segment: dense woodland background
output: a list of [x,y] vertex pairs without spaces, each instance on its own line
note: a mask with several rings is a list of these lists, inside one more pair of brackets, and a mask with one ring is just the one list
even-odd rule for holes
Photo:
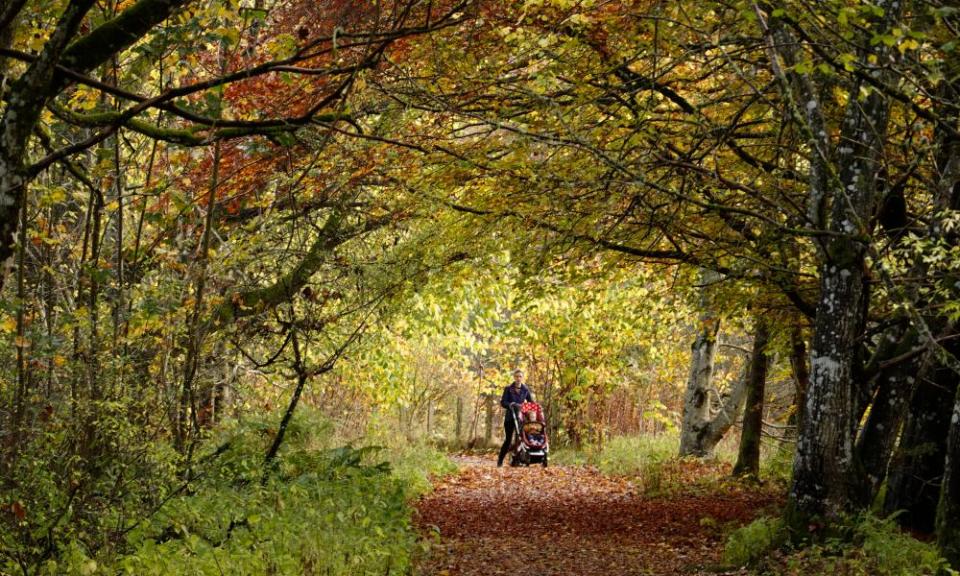
[[553,446],[597,452],[622,437],[662,437],[685,458],[709,457],[721,442],[738,448],[737,476],[761,477],[761,456],[780,463],[788,496],[771,541],[810,545],[848,537],[851,520],[869,512],[936,542],[936,552],[960,570],[960,338],[960,59],[957,45],[960,6],[949,0],[804,1],[390,0],[367,2],[288,0],[6,0],[0,7],[0,283],[0,574],[337,574],[407,572],[418,545],[407,503],[449,466],[442,451],[486,448],[500,440],[499,392],[520,365],[549,416]]

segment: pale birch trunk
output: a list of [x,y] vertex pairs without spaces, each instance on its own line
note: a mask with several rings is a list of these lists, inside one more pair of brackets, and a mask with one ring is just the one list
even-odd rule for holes
[[[745,378],[738,379],[726,397],[720,398],[720,410],[714,414],[711,394],[714,390],[713,381],[717,341],[721,319],[712,309],[712,305],[704,292],[701,299],[702,312],[700,317],[697,335],[691,348],[691,368],[684,397],[679,456],[709,457],[717,444],[732,425],[743,401],[746,387]],[[701,274],[701,283],[706,286],[717,281],[720,276],[714,272],[703,270]]]
[[711,452],[715,444],[711,442],[706,433],[711,421],[710,406],[710,392],[715,364],[716,344],[720,320],[715,314],[708,310],[703,312],[699,320],[700,328],[691,348],[691,368],[684,397],[681,433],[680,456],[705,456]]

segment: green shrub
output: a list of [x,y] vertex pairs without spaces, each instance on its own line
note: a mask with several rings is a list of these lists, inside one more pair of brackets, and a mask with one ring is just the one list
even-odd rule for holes
[[881,518],[871,515],[864,515],[857,524],[855,530],[857,539],[862,541],[862,548],[875,569],[875,573],[880,576],[905,576],[936,575],[947,568],[945,561],[941,558],[934,544],[922,542],[901,531],[892,517]]
[[388,419],[372,418],[363,441],[381,448],[376,457],[390,463],[394,476],[404,484],[409,497],[414,497],[432,490],[431,478],[456,473],[456,465],[447,457],[446,453],[425,439],[409,439],[395,423]]
[[434,449],[424,445],[405,445],[388,449],[377,447],[332,447],[332,426],[306,409],[292,420],[276,462],[263,483],[263,456],[274,437],[277,417],[267,417],[224,428],[197,455],[193,482],[167,485],[163,490],[164,505],[158,510],[140,510],[140,519],[124,518],[129,527],[117,547],[94,549],[77,537],[65,542],[58,553],[36,573],[46,576],[63,575],[125,574],[138,576],[305,575],[405,574],[411,570],[413,553],[420,547],[411,524],[409,498],[429,488],[428,476],[451,471],[452,463]]
[[[678,479],[678,466],[682,467],[682,461],[677,458],[679,439],[677,432],[657,435],[619,436],[613,437],[600,447],[593,445],[588,445],[580,449],[561,447],[551,452],[551,462],[556,464],[575,465],[593,465],[606,474],[632,477],[642,491],[648,494],[658,494],[678,487],[682,479]],[[718,445],[714,458],[710,459],[710,463],[731,462],[735,457],[735,452],[731,452],[727,445]]]
[[431,478],[456,473],[457,467],[445,454],[434,447],[424,443],[415,443],[402,445],[386,449],[384,455],[386,459],[391,465],[394,477],[398,479],[405,488],[408,496],[415,496],[428,492],[432,489]]
[[361,465],[362,451],[346,448],[327,452],[324,457],[327,463],[301,469],[293,476],[273,478],[263,487],[256,483],[239,486],[209,486],[192,495],[179,498],[152,522],[130,538],[134,551],[115,562],[121,573],[140,576],[187,575],[329,574],[333,575],[403,573],[409,569],[415,537],[412,531],[402,483],[391,477],[386,467]]
[[760,477],[765,480],[776,482],[783,484],[788,484],[792,476],[794,454],[793,445],[778,445],[768,450],[764,450],[761,455]]
[[[832,527],[830,536],[791,551],[786,545],[787,534],[780,519],[761,519],[733,533],[728,540],[725,551],[725,561],[734,565],[757,564],[757,574],[843,574],[849,576],[934,576],[942,574],[956,575],[939,555],[933,543],[922,542],[901,531],[892,518],[883,519],[864,513]],[[784,554],[768,555],[774,548],[781,548]]]
[[144,406],[111,401],[90,401],[78,406],[75,411],[49,412],[47,421],[19,444],[16,458],[7,465],[4,488],[0,492],[0,509],[10,508],[14,514],[0,514],[0,574],[35,574],[44,566],[55,566],[69,559],[70,569],[50,569],[49,574],[92,574],[98,566],[90,557],[105,551],[110,552],[123,541],[118,532],[133,519],[158,506],[178,481],[176,473],[183,459],[168,443],[156,441],[138,417]]
[[754,563],[765,555],[771,550],[781,545],[786,541],[787,535],[784,524],[780,518],[760,518],[733,532],[728,538],[724,551],[724,562],[734,566],[742,566]]
[[633,477],[642,491],[648,494],[656,494],[663,491],[667,482],[667,468],[670,462],[675,460],[679,441],[675,433],[661,435],[622,436],[610,438],[600,450],[589,446],[585,451],[587,463],[595,466],[605,474]]
[[416,538],[411,528],[404,483],[392,475],[387,463],[376,463],[378,448],[329,448],[330,424],[305,410],[292,420],[275,468],[261,486],[263,455],[274,434],[275,418],[249,422],[229,436],[229,449],[215,460],[192,493],[174,498],[161,512],[129,536],[130,552],[113,561],[120,573],[145,576],[186,575],[328,574],[332,575],[401,573],[409,569]]

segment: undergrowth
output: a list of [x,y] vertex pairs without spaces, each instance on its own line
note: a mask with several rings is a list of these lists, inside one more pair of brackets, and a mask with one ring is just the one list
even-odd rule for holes
[[[190,479],[171,477],[157,510],[142,510],[140,517],[108,518],[122,528],[113,532],[114,547],[92,550],[80,536],[57,542],[58,551],[29,573],[52,576],[92,576],[98,574],[118,574],[142,576],[233,575],[315,575],[409,574],[414,554],[421,546],[411,525],[409,499],[429,489],[429,475],[451,472],[452,463],[443,455],[424,444],[335,448],[330,427],[320,417],[305,411],[292,420],[275,466],[263,478],[263,456],[275,433],[276,418],[264,418],[225,428],[198,451]],[[19,573],[21,568],[0,563],[0,574]]]
[[879,518],[871,514],[865,514],[851,519],[836,531],[844,537],[832,537],[816,543],[806,543],[798,547],[791,546],[788,532],[780,518],[761,518],[733,532],[729,537],[725,546],[724,561],[731,566],[750,568],[750,573],[765,576],[788,576],[814,574],[841,574],[851,576],[921,576],[956,575],[940,556],[934,544],[920,541],[899,529],[893,518]]
[[604,474],[630,477],[644,493],[651,495],[672,492],[690,487],[690,480],[695,480],[697,484],[716,481],[724,477],[736,456],[735,447],[725,444],[718,445],[714,457],[704,460],[678,458],[679,436],[675,433],[654,435],[622,436],[610,438],[602,446],[588,445],[580,449],[562,447],[551,453],[551,462],[559,464],[596,466]]
[[427,438],[419,437],[411,438],[400,429],[392,419],[371,418],[363,435],[365,444],[380,447],[379,458],[389,463],[394,476],[402,481],[410,497],[418,496],[432,489],[431,478],[451,474],[457,471],[456,465],[446,455],[446,451],[429,442]]

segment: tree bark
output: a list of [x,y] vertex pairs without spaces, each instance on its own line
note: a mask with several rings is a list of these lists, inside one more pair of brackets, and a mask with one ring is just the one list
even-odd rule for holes
[[[811,357],[811,379],[803,414],[804,426],[799,432],[788,513],[797,512],[803,517],[822,516],[837,517],[849,510],[852,501],[850,480],[853,473],[853,451],[857,422],[855,417],[856,389],[854,378],[860,338],[864,328],[865,275],[864,246],[843,238],[829,241],[826,260],[820,267],[820,292]],[[834,203],[833,228],[842,228],[842,222],[862,221],[866,210],[861,200],[855,214],[848,214],[847,202],[838,197]],[[800,518],[798,524],[807,525],[806,519]],[[863,178],[872,186],[872,178]],[[872,174],[869,168],[862,174]]]
[[[917,355],[888,367],[878,367],[878,373],[871,379],[877,382],[876,392],[870,405],[870,410],[855,447],[856,465],[860,470],[859,477],[861,482],[857,489],[857,505],[866,508],[873,503],[887,474],[888,464],[893,453],[911,397],[916,386],[916,376],[921,367],[923,355]],[[898,327],[883,334],[877,356],[885,360],[891,360],[914,349],[919,344],[918,335],[915,330]]]
[[947,449],[947,437],[950,427],[956,381],[951,386],[949,375],[941,369],[925,376],[923,374],[910,402],[908,417],[904,425],[896,455],[891,463],[884,506],[885,513],[901,512],[896,521],[906,528],[928,533],[933,531],[944,468],[944,461]]
[[794,404],[795,408],[789,419],[789,423],[793,425],[795,430],[799,430],[803,426],[802,415],[810,376],[807,361],[807,350],[801,326],[796,322],[791,331],[791,346],[790,361],[794,379],[795,387]]
[[756,322],[753,347],[751,356],[742,431],[737,461],[733,469],[733,475],[759,477],[760,450],[765,387],[768,363],[766,352],[769,336],[769,329],[766,321],[758,315]]
[[[957,382],[958,374],[952,365],[950,376],[955,391],[953,406],[946,446],[943,483],[938,507],[936,524],[939,548],[943,557],[947,559],[953,568],[960,570],[960,386]],[[938,162],[940,177],[937,189],[936,206],[942,210],[960,210],[960,140],[955,131],[942,130],[940,136],[940,151]],[[944,116],[950,127],[956,129],[960,121],[957,104],[960,99],[960,78],[957,73],[960,69],[960,57],[952,51],[946,68],[952,73],[953,81],[943,83],[944,99],[947,104]],[[950,352],[955,358],[960,346],[953,342]],[[953,244],[958,239],[954,235]],[[952,326],[955,333],[958,327]],[[956,26],[956,17],[952,21]]]
[[960,386],[955,393],[946,445],[946,453],[942,489],[937,510],[936,525],[938,541],[938,546],[942,555],[954,569],[960,569]]
[[456,398],[455,413],[455,433],[456,445],[459,449],[463,444],[462,438],[463,430],[463,407],[464,405],[462,396],[458,395]]
[[214,147],[210,181],[208,186],[207,203],[202,236],[195,261],[197,275],[193,295],[193,306],[186,319],[187,337],[185,352],[184,370],[179,401],[177,423],[175,439],[178,449],[183,449],[186,445],[186,439],[189,435],[188,427],[195,434],[200,433],[200,419],[197,393],[195,380],[205,334],[201,317],[206,289],[207,269],[212,233],[213,217],[216,207],[216,192],[220,184],[219,174],[221,157],[221,146],[218,141]]
[[[26,0],[8,0],[0,10],[0,46],[5,47],[9,47],[15,27],[12,25],[22,9],[26,4]],[[4,70],[0,67],[0,74]]]
[[704,433],[710,422],[710,403],[709,388],[712,381],[715,364],[716,340],[719,330],[720,319],[711,311],[705,310],[700,317],[700,328],[691,348],[691,369],[684,398],[680,450],[680,456],[706,456],[713,446],[708,443]]
[[293,331],[291,339],[294,355],[293,367],[297,377],[296,385],[287,408],[282,417],[273,441],[264,458],[260,483],[265,486],[269,478],[269,474],[273,467],[280,448],[285,438],[286,431],[293,417],[306,384],[309,380],[310,374],[304,364],[297,335]]
[[[884,334],[877,355],[880,359],[895,362],[891,367],[878,366],[880,387],[858,447],[858,459],[864,467],[864,477],[873,484],[867,487],[875,494],[886,468],[885,456],[893,445],[904,413],[908,413],[896,459],[890,469],[885,508],[890,513],[900,509],[906,511],[897,518],[904,526],[923,531],[932,530],[946,448],[946,439],[957,376],[934,350],[937,345],[923,340],[915,322],[908,328],[899,328],[900,341],[894,345],[893,329]],[[938,147],[935,157],[937,180],[933,193],[934,205],[939,212],[928,227],[929,237],[955,243],[956,239],[944,238],[946,231],[939,221],[943,212],[960,208],[960,141],[956,135],[958,116],[956,104],[960,95],[960,83],[953,74],[954,81],[938,84],[937,112],[942,121],[935,127]],[[956,328],[944,317],[935,315],[925,320],[931,333],[937,333],[946,344],[945,353],[956,355],[960,347],[950,339],[956,335]],[[928,276],[930,265],[926,260],[917,258],[908,276],[920,278]],[[937,308],[909,285],[906,292],[917,308]],[[946,69],[960,70],[960,58],[951,53],[947,61]],[[904,355],[909,357],[897,363],[896,358]],[[864,503],[872,502],[868,491]]]
[[703,287],[701,293],[701,311],[697,335],[691,347],[691,366],[683,403],[679,456],[707,457],[733,423],[745,391],[743,380],[738,380],[728,397],[721,401],[721,411],[714,416],[711,412],[711,396],[717,341],[721,319],[714,310],[705,288],[720,279],[716,272],[703,269],[700,274],[700,280]]
[[680,457],[689,456],[704,457],[709,456],[727,431],[732,427],[743,403],[747,387],[747,369],[734,383],[726,396],[720,398],[720,410],[711,415],[711,400],[712,376],[719,319],[713,317],[701,318],[704,326],[693,345],[693,359],[691,365],[691,372],[684,401],[681,435]]
[[484,437],[485,445],[489,446],[491,444],[493,435],[494,411],[494,396],[490,393],[486,393],[484,396],[485,418],[485,432]]
[[[833,174],[827,149],[819,149],[811,161],[810,192],[811,206],[828,197],[831,201],[829,229],[833,234],[825,242],[819,271],[820,289],[811,355],[811,380],[803,415],[804,427],[799,431],[792,483],[786,514],[787,523],[796,529],[805,529],[818,518],[834,519],[855,508],[856,471],[854,449],[858,421],[857,416],[858,389],[856,380],[860,349],[869,299],[866,280],[866,243],[858,238],[868,237],[876,203],[877,178],[889,114],[889,100],[877,90],[861,99],[862,78],[848,86],[849,102],[845,112],[838,144],[836,174],[825,182],[821,174]],[[884,11],[877,30],[888,30],[903,12],[902,2],[879,2]],[[817,91],[802,92],[800,105],[810,114],[820,115],[821,103]],[[890,54],[887,48],[876,46],[858,55],[864,66],[869,57],[885,58]]]

